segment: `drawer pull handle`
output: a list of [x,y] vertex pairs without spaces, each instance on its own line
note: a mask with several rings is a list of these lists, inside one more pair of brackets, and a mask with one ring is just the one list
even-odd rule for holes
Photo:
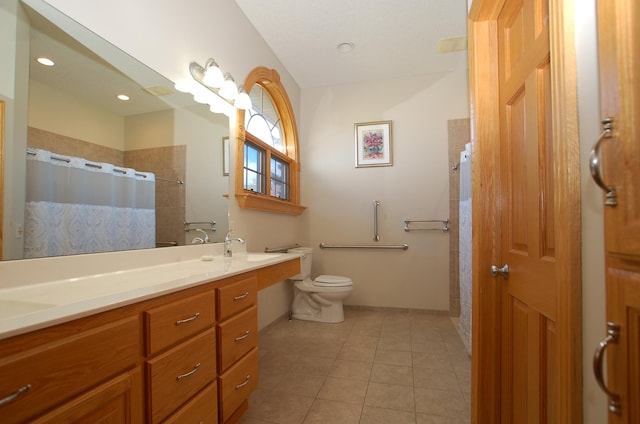
[[188,323],[197,319],[200,315],[199,311],[198,313],[197,311],[195,314],[188,318],[177,320],[175,324],[178,325]]
[[176,379],[178,381],[179,381],[184,378],[194,375],[199,369],[199,368],[201,365],[201,363],[197,363],[194,368],[190,371],[184,374],[178,375]]
[[250,332],[248,329],[242,336],[237,337],[234,339],[236,342],[241,341],[245,339],[249,336]]
[[236,390],[240,389],[248,384],[251,377],[251,375],[247,375],[244,382],[240,384],[235,386]]
[[247,298],[249,296],[249,292],[245,292],[244,294],[240,295],[234,297],[234,300],[241,300]]
[[30,384],[27,384],[16,391],[10,395],[2,399],[0,399],[0,406],[3,406],[10,403],[20,396],[22,394],[30,390],[31,386]]

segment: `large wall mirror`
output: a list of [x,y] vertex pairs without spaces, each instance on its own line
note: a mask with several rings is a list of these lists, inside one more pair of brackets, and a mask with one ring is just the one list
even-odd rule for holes
[[[11,173],[5,182],[3,260],[45,256],[46,248],[30,250],[33,240],[76,240],[97,238],[96,221],[109,219],[112,234],[118,227],[117,219],[105,217],[102,208],[94,218],[80,209],[81,219],[55,221],[52,217],[66,212],[49,208],[58,201],[49,198],[49,194],[34,198],[34,194],[52,188],[54,192],[99,178],[99,169],[112,169],[121,177],[132,168],[139,179],[151,173],[153,195],[150,216],[155,222],[148,226],[149,219],[123,232],[135,235],[141,226],[154,227],[153,243],[144,247],[162,247],[207,241],[216,242],[223,240],[228,228],[228,177],[225,172],[225,145],[229,132],[228,118],[224,115],[211,113],[206,106],[194,103],[192,96],[175,91],[173,83],[41,1],[16,1],[17,40],[15,98],[7,103],[13,108],[4,125],[10,128],[5,139],[5,161],[14,160],[5,172]],[[138,196],[146,190],[137,189],[123,195],[118,191],[123,177],[114,182],[100,183],[79,188],[90,196],[123,197]],[[90,169],[77,173],[64,164],[62,176],[53,177],[32,159],[37,157],[59,162],[84,164]],[[132,204],[106,205],[106,211],[111,207],[134,209],[143,202],[136,197]],[[45,56],[55,62],[55,66],[43,66],[35,60]],[[47,201],[47,209],[32,208],[30,203]],[[127,245],[115,242],[116,248],[105,250],[125,250]],[[129,95],[129,101],[118,100],[117,94]],[[96,242],[90,253],[100,251]],[[26,202],[24,217],[19,213]],[[58,255],[55,245],[50,256]],[[61,193],[63,198],[70,198],[69,193]],[[41,214],[51,222],[44,223]],[[28,86],[23,74],[28,73]]]

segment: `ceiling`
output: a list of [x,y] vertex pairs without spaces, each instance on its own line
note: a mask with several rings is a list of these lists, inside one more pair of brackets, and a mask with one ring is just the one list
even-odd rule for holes
[[[458,50],[466,48],[466,32],[467,0],[259,0],[234,0],[294,78],[301,88],[344,84],[358,82],[399,78],[444,72],[467,67],[467,52]],[[354,43],[354,49],[349,53],[341,53],[337,48],[339,43]]]

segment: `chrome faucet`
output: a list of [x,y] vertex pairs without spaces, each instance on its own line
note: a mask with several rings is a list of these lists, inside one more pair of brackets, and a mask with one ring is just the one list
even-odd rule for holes
[[241,238],[230,238],[230,234],[232,233],[232,230],[229,230],[225,237],[224,242],[224,257],[232,257],[232,245],[233,241],[236,241],[243,244],[245,243],[245,240]]
[[193,239],[192,243],[195,244],[206,244],[210,242],[208,234],[205,230],[197,228],[193,230],[195,231],[203,234],[203,237],[197,237]]

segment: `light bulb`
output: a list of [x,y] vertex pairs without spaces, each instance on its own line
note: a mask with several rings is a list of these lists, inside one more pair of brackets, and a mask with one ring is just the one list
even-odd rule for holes
[[209,59],[206,64],[204,73],[202,81],[206,85],[215,88],[219,88],[223,85],[224,81],[224,77],[222,72],[215,61],[213,59]]
[[233,100],[238,96],[238,89],[232,76],[227,72],[224,77],[224,82],[221,87],[219,93],[223,97],[228,99]]
[[245,89],[244,86],[241,85],[238,91],[238,95],[234,103],[234,107],[238,109],[244,110],[248,110],[252,108],[252,103],[250,98]]

